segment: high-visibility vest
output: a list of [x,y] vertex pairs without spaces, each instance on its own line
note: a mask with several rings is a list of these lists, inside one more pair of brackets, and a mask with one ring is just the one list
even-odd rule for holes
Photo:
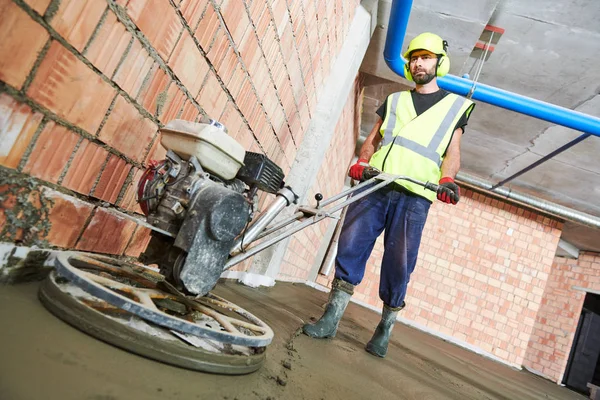
[[[462,115],[473,106],[473,102],[463,97],[450,93],[437,103],[417,117],[410,91],[404,91],[391,94],[387,100],[386,116],[381,126],[380,131],[382,138],[381,148],[371,157],[369,164],[374,167],[384,172],[396,175],[404,175],[425,182],[438,183],[441,172],[440,168],[455,127]],[[433,201],[437,194],[417,184],[403,180],[395,181],[410,191]]]

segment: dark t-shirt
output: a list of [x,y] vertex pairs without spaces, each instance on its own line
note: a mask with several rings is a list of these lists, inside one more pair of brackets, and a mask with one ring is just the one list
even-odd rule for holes
[[[427,94],[421,94],[413,90],[411,92],[412,99],[417,116],[422,114],[435,104],[440,101],[450,93],[441,89],[436,92]],[[461,128],[464,133],[472,108],[472,106],[463,114],[456,125],[454,130]],[[384,103],[376,112],[384,121],[387,110],[387,97]]]

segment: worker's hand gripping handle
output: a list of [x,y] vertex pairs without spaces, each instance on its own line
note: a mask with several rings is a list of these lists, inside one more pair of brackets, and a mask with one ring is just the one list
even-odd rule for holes
[[[376,168],[369,166],[365,166],[362,172],[362,176],[361,181],[365,181],[375,177],[382,173]],[[426,182],[424,183],[420,181],[411,179],[407,177],[398,176],[399,179],[405,179],[423,186],[427,189],[437,193],[439,185],[431,182]]]

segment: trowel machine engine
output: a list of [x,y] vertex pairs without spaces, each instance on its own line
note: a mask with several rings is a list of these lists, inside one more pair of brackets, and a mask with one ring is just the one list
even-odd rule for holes
[[[212,289],[218,280],[230,255],[236,248],[243,249],[246,231],[257,212],[258,190],[277,195],[284,187],[284,175],[282,169],[263,154],[248,152],[234,139],[227,134],[224,126],[213,120],[198,123],[180,120],[174,120],[161,130],[161,143],[167,150],[166,160],[152,161],[138,182],[138,201],[149,223],[154,227],[150,244],[142,259],[147,263],[157,263],[167,280],[178,289],[188,294],[204,295]],[[288,194],[284,202],[286,206],[295,201],[295,197]]]

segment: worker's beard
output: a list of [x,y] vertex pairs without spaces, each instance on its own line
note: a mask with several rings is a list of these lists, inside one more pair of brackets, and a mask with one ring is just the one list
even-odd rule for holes
[[[431,71],[421,70],[417,70],[413,75],[411,72],[413,79],[413,81],[417,84],[421,85],[425,85],[432,81],[436,76],[436,74],[435,67],[430,70]],[[421,74],[417,73],[420,72],[425,72]]]

